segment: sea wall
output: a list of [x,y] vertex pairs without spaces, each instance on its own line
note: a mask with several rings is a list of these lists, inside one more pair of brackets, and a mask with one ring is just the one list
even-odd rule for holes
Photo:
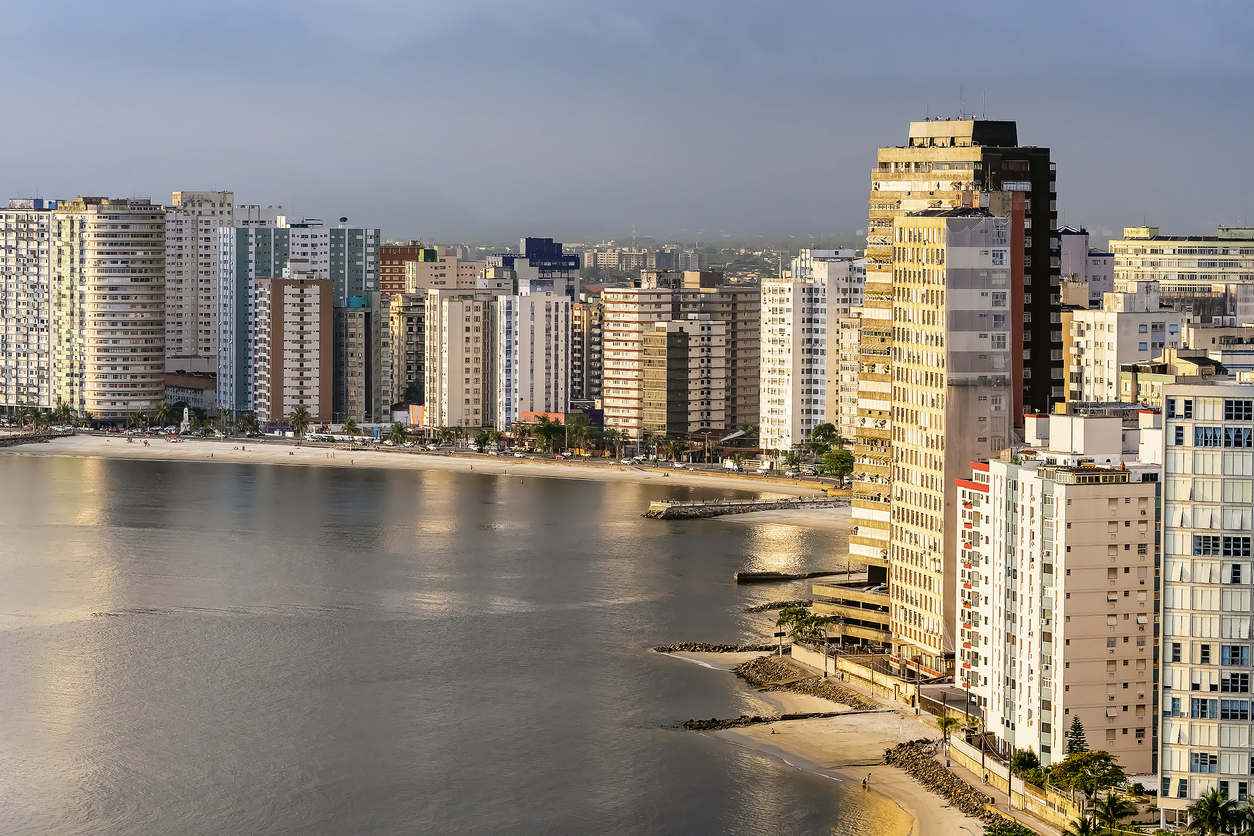
[[[834,655],[829,657],[826,663],[829,674],[879,698],[909,705],[913,704],[917,689],[914,683],[905,682],[888,674],[876,671],[858,662],[858,657]],[[820,672],[824,670],[824,655],[794,643],[792,647],[792,658]]]
[[953,761],[977,775],[988,774],[990,786],[1008,794],[1011,808],[1025,811],[1060,828],[1065,828],[1082,814],[1082,808],[1067,794],[1057,792],[1051,788],[1042,789],[1026,783],[1023,779],[1010,775],[1008,765],[989,757],[985,756],[982,763],[978,746],[973,746],[956,736],[951,738],[949,756]]
[[849,499],[824,497],[757,501],[739,501],[717,500],[686,502],[653,501],[643,516],[653,519],[696,519],[711,518],[726,515],[764,511],[843,507],[849,504]]

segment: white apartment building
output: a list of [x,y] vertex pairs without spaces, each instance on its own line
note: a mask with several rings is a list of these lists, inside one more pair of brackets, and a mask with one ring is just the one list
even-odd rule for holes
[[850,310],[852,315],[835,320],[829,316],[829,329],[835,321],[839,330],[836,362],[828,360],[827,405],[836,404],[836,418],[829,417],[829,421],[836,425],[839,436],[852,442],[858,422],[859,355],[861,351],[861,307]]
[[495,330],[493,326],[493,302],[501,293],[487,290],[441,288],[427,290],[424,315],[426,348],[424,361],[425,393],[423,425],[427,427],[461,427],[474,428],[496,426],[497,404],[495,395],[496,363]]
[[218,231],[235,227],[276,226],[284,222],[283,207],[236,204],[231,191],[175,191],[166,212],[166,371],[217,372],[220,331],[220,270],[222,238]]
[[1009,269],[1005,259],[1017,232],[1010,218],[990,216],[985,209],[925,210],[894,219],[891,484],[889,561],[893,644],[901,667],[938,675],[946,671],[954,654],[959,541],[956,523],[957,490],[953,479],[968,470],[971,461],[991,458],[1008,445],[1019,388],[1013,346],[1018,346],[1022,317],[1013,315]]
[[328,423],[332,420],[334,307],[333,288],[325,273],[314,269],[309,260],[289,259],[281,277],[260,279],[256,283],[255,413],[260,424],[284,424],[296,406],[304,406],[315,423]]
[[152,411],[164,400],[165,376],[164,340],[165,336],[165,209],[145,199],[117,199],[82,197],[68,201],[59,201],[50,219],[51,251],[56,253],[51,280],[51,403],[66,402],[79,413],[90,412],[96,420],[117,421],[134,411]]
[[502,430],[522,419],[523,412],[566,413],[570,401],[572,304],[568,297],[547,292],[518,296],[500,296],[493,299],[491,317],[494,328],[495,368],[495,426]]
[[1128,428],[1117,414],[1028,416],[1028,447],[1012,449],[986,463],[973,462],[969,479],[959,479],[960,581],[957,591],[958,635],[955,680],[984,711],[985,725],[1002,753],[1027,748],[1046,765],[1061,761],[1066,753],[1065,735],[1075,718],[1084,726],[1089,746],[1114,753],[1129,776],[1149,775],[1156,767],[1156,539],[1160,465],[1155,462],[1161,417],[1154,411],[1127,411],[1141,426]]
[[1101,305],[1103,293],[1114,292],[1114,253],[1093,251],[1090,246],[1090,238],[1086,229],[1069,226],[1065,226],[1058,230],[1062,279],[1081,282],[1087,286],[1089,307]]
[[760,379],[760,443],[764,450],[782,452],[808,444],[814,427],[829,421],[827,380],[829,356],[829,325],[828,302],[830,291],[825,269],[816,270],[805,269],[806,278],[763,278],[761,286]]
[[792,259],[789,274],[794,281],[816,278],[823,280],[826,284],[829,301],[828,313],[834,323],[839,318],[849,316],[851,308],[862,306],[866,274],[866,259],[858,257],[854,249],[803,249]]
[[1242,382],[1220,381],[1165,386],[1164,442],[1161,694],[1160,808],[1164,824],[1184,824],[1186,807],[1208,790],[1219,789],[1233,799],[1247,801],[1254,764],[1250,747],[1251,618],[1254,613],[1251,538],[1254,531],[1254,385]]
[[1161,356],[1165,350],[1176,349],[1181,345],[1181,314],[1160,308],[1158,282],[1128,284],[1124,292],[1103,294],[1101,308],[1075,311],[1071,314],[1071,326],[1066,336],[1065,349],[1068,367],[1068,400],[1083,402],[1119,401],[1119,377],[1121,364],[1146,362]]
[[51,219],[55,201],[27,198],[9,199],[7,209],[0,209],[0,408],[17,409],[28,407],[53,408],[51,381]]

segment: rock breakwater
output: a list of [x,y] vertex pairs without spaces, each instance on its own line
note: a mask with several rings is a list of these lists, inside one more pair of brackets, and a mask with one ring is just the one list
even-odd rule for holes
[[784,714],[774,717],[766,717],[755,715],[743,715],[737,718],[725,719],[712,718],[708,720],[699,719],[689,720],[683,724],[683,728],[698,731],[730,729],[764,723],[817,718],[826,718],[840,716],[842,712],[810,712],[808,713],[798,713]]
[[719,653],[754,652],[769,652],[775,650],[776,646],[769,644],[745,644],[741,645],[725,644],[716,644],[696,642],[684,642],[674,644],[654,647],[653,651],[661,653],[688,652]]
[[930,741],[921,739],[900,744],[885,751],[884,756],[885,762],[906,772],[919,783],[935,794],[942,797],[964,813],[989,823],[999,820],[1000,816],[988,810],[986,806],[990,798],[956,776],[933,758],[933,747]]
[[856,710],[873,710],[880,707],[848,688],[816,676],[806,676],[777,657],[763,656],[738,665],[732,670],[736,675],[751,685],[765,691],[786,691],[818,697],[849,706]]

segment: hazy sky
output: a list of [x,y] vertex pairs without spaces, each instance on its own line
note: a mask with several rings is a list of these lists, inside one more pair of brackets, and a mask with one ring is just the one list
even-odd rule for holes
[[1216,224],[1254,222],[1254,3],[1233,2],[910,2],[902,0],[857,3],[726,0],[366,2],[361,1],[68,2],[6,4],[0,26],[3,194],[66,197],[85,193],[168,200],[171,189],[231,188],[241,202],[280,203],[294,213],[382,226],[385,235],[446,240],[533,234],[572,240],[638,234],[670,239],[827,234],[847,238],[865,225],[868,180],[877,146],[903,144],[910,120],[958,113],[961,89],[967,109],[1018,122],[1021,143],[1049,146],[1058,165],[1059,213],[1102,232],[1145,220],[1176,233],[1212,233]]

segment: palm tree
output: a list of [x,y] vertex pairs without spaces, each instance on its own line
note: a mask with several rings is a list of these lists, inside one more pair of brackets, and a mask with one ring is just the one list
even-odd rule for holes
[[408,435],[405,426],[400,422],[393,422],[389,430],[388,439],[392,442],[393,446],[403,446],[407,439]]
[[1192,821],[1185,832],[1207,836],[1219,836],[1227,831],[1230,825],[1236,823],[1238,815],[1237,803],[1215,788],[1202,794],[1195,803],[1187,809]]
[[354,437],[360,434],[360,429],[355,420],[350,417],[345,419],[342,425],[342,432],[346,435]]
[[90,411],[84,410],[79,417],[80,423],[90,428],[95,419],[94,413]]
[[475,435],[473,440],[477,450],[480,454],[484,452],[490,442],[489,432],[485,430],[482,430]]
[[251,436],[260,433],[260,426],[255,414],[250,411],[242,414],[237,421],[237,427],[245,436]]
[[1112,833],[1120,829],[1122,820],[1135,815],[1137,811],[1136,805],[1123,798],[1108,792],[1104,799],[1099,803],[1095,805],[1092,811],[1094,819]]
[[1082,816],[1062,831],[1062,836],[1097,836],[1100,832],[1098,823],[1096,819],[1091,817]]
[[959,725],[959,721],[951,717],[944,716],[937,719],[936,724],[942,733],[943,738],[947,747],[951,736],[954,729]]
[[67,402],[61,401],[52,412],[53,420],[59,425],[67,425],[73,422],[73,411]]
[[304,435],[311,421],[311,415],[306,407],[302,404],[298,404],[296,408],[289,414],[289,421],[298,437]]
[[162,428],[170,426],[176,420],[172,405],[162,400],[155,409],[154,419],[157,425]]
[[664,447],[668,459],[678,460],[683,451],[682,446],[680,441],[676,439],[670,439],[665,442]]
[[487,431],[488,443],[495,449],[499,449],[503,434],[500,430],[494,428]]
[[127,422],[128,428],[136,429],[140,428],[146,424],[147,419],[145,415],[142,411],[134,411],[128,415]]

